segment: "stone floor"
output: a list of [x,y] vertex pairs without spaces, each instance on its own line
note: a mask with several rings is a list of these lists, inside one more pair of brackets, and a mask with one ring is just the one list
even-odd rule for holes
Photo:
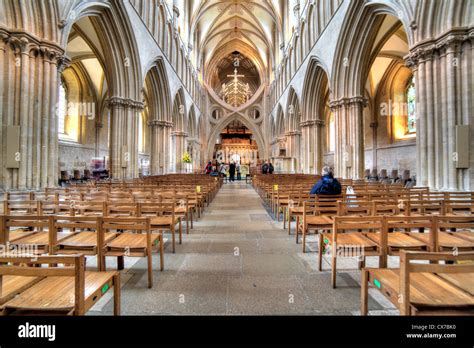
[[[182,245],[178,245],[175,254],[170,253],[168,244],[165,256],[165,271],[159,272],[159,256],[154,254],[154,285],[152,289],[147,288],[146,259],[128,259],[122,274],[122,315],[157,315],[161,314],[194,315],[341,315],[358,315],[360,306],[360,272],[356,270],[357,261],[353,259],[341,260],[337,281],[338,289],[331,289],[329,264],[325,263],[323,272],[319,272],[316,267],[317,255],[314,240],[308,242],[310,252],[303,254],[301,244],[296,245],[294,235],[289,236],[287,231],[269,215],[258,195],[252,187],[243,183],[233,183],[224,185],[201,219],[194,226],[189,235],[184,236]],[[395,308],[376,292],[370,291],[369,308],[372,314],[397,314]],[[90,314],[112,314],[112,293],[95,305]],[[369,264],[377,261],[368,259]]]

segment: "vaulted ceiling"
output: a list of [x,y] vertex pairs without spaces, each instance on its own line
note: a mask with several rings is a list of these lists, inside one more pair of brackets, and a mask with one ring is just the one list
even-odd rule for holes
[[204,79],[208,81],[206,71],[212,72],[220,63],[234,51],[238,51],[253,62],[258,69],[261,77],[265,78],[275,64],[274,59],[275,41],[281,28],[281,20],[279,12],[279,1],[261,0],[202,0],[192,5],[190,40],[194,45],[195,57],[199,67],[203,69]]

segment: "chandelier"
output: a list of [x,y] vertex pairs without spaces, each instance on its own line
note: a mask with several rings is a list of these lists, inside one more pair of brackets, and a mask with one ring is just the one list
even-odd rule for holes
[[221,98],[223,98],[226,102],[234,107],[237,107],[245,103],[249,100],[250,96],[250,88],[248,82],[246,84],[239,80],[239,77],[245,77],[245,75],[239,75],[236,67],[233,75],[226,75],[233,78],[228,84],[224,83],[222,86]]

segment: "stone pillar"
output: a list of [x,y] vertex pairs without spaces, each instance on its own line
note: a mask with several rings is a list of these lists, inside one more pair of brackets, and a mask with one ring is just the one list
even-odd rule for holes
[[153,175],[158,175],[165,174],[167,166],[166,163],[166,149],[164,139],[168,139],[166,133],[167,128],[173,126],[168,122],[160,120],[153,120],[148,122],[148,126],[150,127],[151,139],[151,155],[150,153],[151,173]]
[[[58,150],[57,117],[57,99],[59,88],[59,76],[61,67],[65,64],[64,52],[62,48],[51,43],[32,38],[29,34],[19,31],[12,33],[5,29],[0,28],[0,70],[4,73],[0,80],[0,94],[1,98],[0,117],[0,138],[2,143],[0,153],[0,188],[7,190],[30,190],[56,186],[58,182]],[[18,168],[7,168],[7,136],[8,126],[19,126],[19,142],[20,146],[15,156],[18,161]]]
[[314,139],[314,165],[313,174],[321,174],[324,161],[323,156],[323,139],[322,135],[323,127],[325,126],[325,122],[321,119],[317,119],[315,122],[315,127],[311,127],[312,132],[312,136]]
[[180,173],[184,172],[184,165],[182,162],[182,157],[184,153],[186,150],[186,139],[188,135],[186,132],[178,131],[174,131],[173,130],[172,135],[174,146],[174,158],[175,168],[173,168],[176,173]]
[[307,120],[300,123],[300,127],[302,128],[302,140],[304,143],[304,153],[299,155],[304,159],[304,172],[306,173],[315,174],[320,173],[322,166],[323,162],[323,158],[322,153],[323,153],[322,144],[322,131],[321,129],[324,125],[324,121],[318,119],[316,120]]
[[[473,69],[472,50],[472,39],[474,35],[474,30],[466,30],[456,29],[435,40],[427,41],[413,47],[405,58],[408,66],[412,68],[415,75],[417,127],[417,185],[443,190],[472,190],[474,183],[474,146],[473,135],[474,127],[472,93],[472,73]],[[459,143],[460,151],[469,152],[469,167],[460,168],[457,161],[458,154],[456,148],[457,143],[456,134],[456,126],[468,125],[470,132],[469,138],[470,143],[463,144]]]
[[142,102],[119,97],[113,97],[106,100],[110,111],[110,119],[111,135],[109,152],[110,166],[110,171],[112,178],[122,180],[136,178],[138,177],[138,118],[144,106]]
[[355,179],[361,179],[364,177],[365,163],[364,134],[363,120],[364,121],[363,109],[367,104],[367,100],[359,97],[351,98],[350,103],[350,132],[352,137],[351,146],[352,164],[350,176]]
[[330,105],[335,117],[336,138],[335,165],[335,175],[340,177],[358,179],[363,178],[365,166],[364,136],[363,121],[363,109],[367,104],[367,99],[357,96],[349,98],[342,98],[336,101],[331,101]]

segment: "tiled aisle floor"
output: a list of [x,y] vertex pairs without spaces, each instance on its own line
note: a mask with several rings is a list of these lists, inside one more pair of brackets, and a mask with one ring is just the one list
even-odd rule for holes
[[[294,234],[288,237],[288,232],[268,214],[260,198],[251,185],[235,183],[224,185],[199,222],[195,223],[189,235],[184,235],[183,245],[177,245],[176,254],[172,254],[168,245],[165,256],[165,272],[154,271],[154,288],[147,289],[146,260],[142,259],[135,263],[126,262],[131,267],[122,271],[122,315],[181,314],[207,315],[230,314],[248,315],[253,314],[314,314],[340,314],[345,315],[358,314],[360,305],[359,271],[355,270],[358,262],[352,259],[341,262],[342,271],[338,273],[338,289],[332,289],[330,283],[329,263],[324,264],[325,271],[319,272],[316,267],[317,254],[315,250],[302,254],[301,244],[296,245]],[[373,292],[368,306],[373,314],[391,314],[396,313],[391,305],[377,294]],[[97,304],[91,314],[112,314],[112,301],[107,297]],[[159,256],[154,254],[154,268],[159,269]],[[367,260],[368,266],[377,260]],[[309,243],[311,250],[316,245]]]

